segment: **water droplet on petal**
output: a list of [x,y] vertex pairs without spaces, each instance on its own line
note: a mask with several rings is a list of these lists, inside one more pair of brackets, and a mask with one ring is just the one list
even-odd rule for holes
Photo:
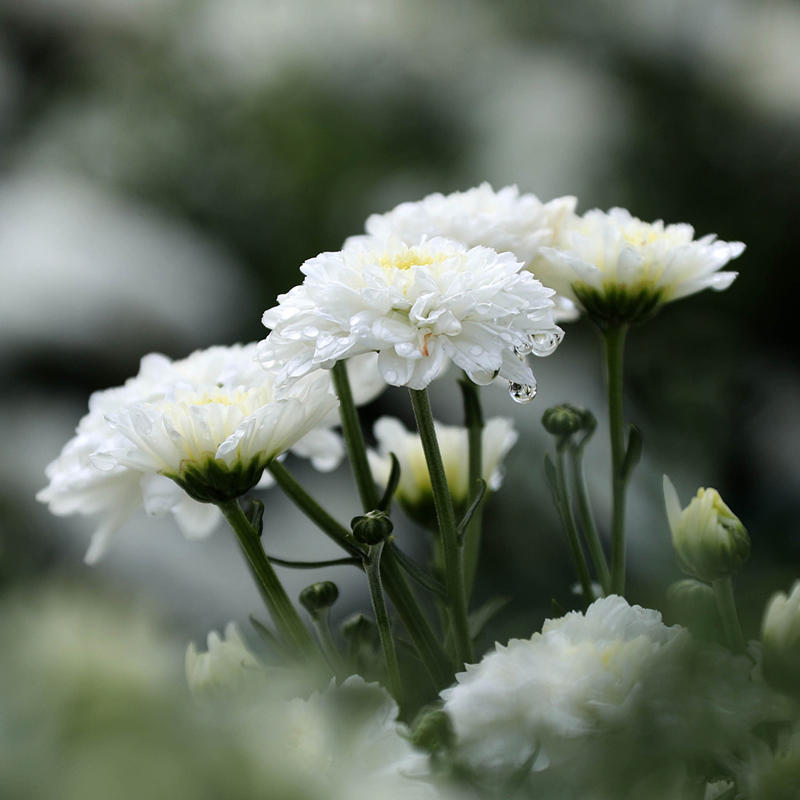
[[533,334],[532,341],[531,352],[538,356],[546,356],[552,354],[562,341],[564,333],[560,328],[554,331],[545,333]]
[[520,404],[524,404],[533,400],[536,395],[537,390],[535,385],[515,383],[516,382],[508,382],[508,389],[509,395],[513,401]]
[[522,342],[513,348],[515,355],[521,359],[523,359],[534,350],[534,338],[529,336]]

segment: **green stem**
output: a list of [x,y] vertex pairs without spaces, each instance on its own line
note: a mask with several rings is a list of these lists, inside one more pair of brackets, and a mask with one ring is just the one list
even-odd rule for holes
[[[460,382],[463,399],[465,422],[468,438],[468,485],[467,502],[469,503],[482,476],[482,444],[484,423],[478,387],[464,374]],[[466,601],[468,608],[477,570],[482,530],[482,519],[483,501],[475,511],[465,531],[463,551],[464,576]]]
[[565,456],[562,448],[558,448],[556,462],[557,488],[561,499],[558,504],[563,526],[565,530],[584,597],[587,605],[593,601],[594,596],[590,574],[582,546],[579,539],[574,517],[569,499],[566,482]]
[[342,525],[315,500],[305,490],[299,483],[280,462],[274,460],[266,467],[284,492],[306,516],[312,520],[325,534],[351,555],[360,559],[363,555],[362,551],[350,541],[350,532]]
[[577,504],[579,517],[583,528],[591,558],[599,581],[605,594],[609,594],[611,580],[610,571],[594,519],[585,479],[582,457],[583,451],[582,447],[571,446],[570,450],[572,470],[572,481]]
[[365,566],[373,608],[385,661],[390,691],[399,704],[403,702],[402,688],[399,666],[388,614],[383,595],[380,564],[385,542],[381,542],[370,547],[368,557],[365,561]]
[[625,449],[623,425],[623,368],[624,348],[628,325],[621,324],[610,327],[603,331],[612,463],[612,499],[613,503],[611,545],[611,592],[624,596],[625,588],[626,557],[625,546],[625,516],[626,482],[623,472]]
[[294,652],[300,655],[318,658],[318,654],[312,638],[291,602],[263,550],[258,536],[247,519],[237,499],[219,503],[219,507],[236,535],[238,541],[274,623],[284,640]]
[[712,584],[719,613],[722,620],[724,632],[729,646],[734,653],[745,653],[746,644],[739,620],[734,595],[732,578],[728,576],[713,581]]
[[437,438],[427,390],[410,389],[410,396],[430,477],[437,519],[442,545],[450,615],[459,667],[472,659],[461,548],[458,543],[455,515]]
[[363,434],[353,398],[345,363],[344,361],[337,361],[331,370],[335,391],[340,402],[340,417],[349,459],[364,512],[377,509],[380,498],[368,462]]
[[[453,675],[447,655],[409,587],[395,558],[392,548],[388,548],[381,558],[381,567],[384,588],[414,643],[436,688],[443,688],[452,683]],[[364,512],[375,509],[379,502],[378,492],[369,467],[363,434],[355,407],[344,362],[337,362],[332,369],[334,387],[340,402],[340,418],[346,447]]]

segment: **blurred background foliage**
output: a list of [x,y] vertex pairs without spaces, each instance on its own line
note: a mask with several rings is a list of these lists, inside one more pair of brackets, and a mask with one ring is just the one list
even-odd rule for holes
[[[646,457],[631,483],[631,599],[661,606],[666,586],[678,576],[662,508],[661,473],[670,473],[685,503],[701,484],[717,488],[751,531],[754,556],[738,584],[745,627],[754,636],[765,597],[798,576],[800,497],[797,332],[790,302],[798,283],[794,237],[800,194],[800,4],[786,0],[561,0],[557,2],[421,0],[270,0],[0,0],[0,372],[6,387],[0,406],[5,431],[0,470],[0,591],[67,575],[124,598],[148,597],[182,642],[260,607],[230,537],[223,530],[206,543],[183,542],[171,520],[134,519],[119,536],[105,562],[91,570],[81,563],[90,525],[86,519],[55,519],[33,501],[46,465],[71,435],[92,390],[118,384],[137,371],[139,356],[154,349],[179,358],[197,347],[261,338],[260,313],[298,280],[301,262],[361,231],[366,215],[434,191],[449,192],[489,180],[496,188],[512,182],[546,200],[561,194],[577,194],[581,211],[621,204],[642,218],[692,222],[698,232],[747,242],[737,282],[724,294],[705,293],[669,307],[629,339],[626,415],[645,432]],[[541,393],[532,405],[515,407],[502,391],[485,390],[487,413],[512,416],[523,436],[508,459],[505,489],[490,501],[477,601],[502,593],[512,599],[494,627],[494,637],[528,636],[551,611],[550,598],[570,606],[571,567],[543,479],[542,454],[550,445],[538,422],[545,407],[565,400],[590,407],[602,421],[586,458],[596,509],[603,523],[608,519],[608,461],[598,338],[585,321],[570,326],[558,354],[535,365]],[[326,557],[331,549],[274,489],[265,499],[271,552],[288,557]],[[343,520],[358,508],[346,469],[324,476],[292,466]],[[337,619],[368,602],[358,574],[340,568],[324,572],[343,588]],[[459,396],[452,376],[434,387],[434,411],[444,422],[460,421]],[[385,412],[411,419],[405,394],[394,389],[364,410],[368,424]],[[401,546],[423,553],[426,536],[409,523],[398,536]],[[283,572],[294,596],[320,574]]]

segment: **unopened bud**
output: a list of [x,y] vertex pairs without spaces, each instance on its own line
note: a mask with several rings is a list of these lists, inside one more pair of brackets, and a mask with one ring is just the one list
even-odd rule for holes
[[299,597],[300,602],[312,616],[322,611],[329,609],[336,601],[339,595],[339,590],[335,583],[328,581],[323,581],[311,585],[302,590]]
[[713,641],[721,641],[721,622],[717,608],[714,590],[710,585],[692,578],[686,578],[670,585],[667,590],[666,598],[669,611],[674,621],[689,629],[698,638]]
[[664,497],[673,546],[683,569],[689,574],[708,583],[737,573],[749,557],[750,549],[749,535],[741,522],[724,502],[716,490],[700,488],[686,509],[681,509],[677,494],[670,480],[664,475]]
[[440,709],[422,711],[415,721],[411,733],[411,742],[418,748],[434,754],[451,747],[455,737],[451,720],[447,713]]
[[569,404],[563,404],[546,409],[542,417],[542,423],[546,431],[552,435],[560,438],[567,437],[581,430],[584,426],[584,410]]
[[374,510],[352,519],[351,526],[354,537],[360,544],[375,545],[386,540],[392,533],[393,525],[388,515],[384,511]]
[[800,695],[800,581],[796,581],[788,596],[781,592],[775,594],[768,603],[762,625],[763,673],[768,682],[781,691],[796,696]]

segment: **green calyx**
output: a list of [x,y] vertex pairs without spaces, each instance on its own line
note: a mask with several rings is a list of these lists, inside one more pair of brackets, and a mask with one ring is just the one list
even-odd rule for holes
[[216,504],[233,500],[243,496],[257,484],[261,477],[265,464],[256,458],[248,463],[236,462],[232,467],[209,455],[203,462],[184,462],[179,473],[163,473],[174,481],[191,497],[200,502]]
[[372,510],[363,515],[353,518],[351,525],[354,537],[359,543],[371,546],[384,541],[390,536],[393,530],[393,523],[385,512],[378,510]]
[[606,285],[600,290],[582,282],[572,284],[573,292],[589,318],[603,330],[616,327],[641,323],[655,315],[664,301],[664,290],[648,285],[642,285],[635,287],[613,284]]
[[303,589],[299,596],[300,602],[312,616],[331,607],[337,601],[339,594],[339,590],[335,583],[328,581],[324,581],[315,583]]

